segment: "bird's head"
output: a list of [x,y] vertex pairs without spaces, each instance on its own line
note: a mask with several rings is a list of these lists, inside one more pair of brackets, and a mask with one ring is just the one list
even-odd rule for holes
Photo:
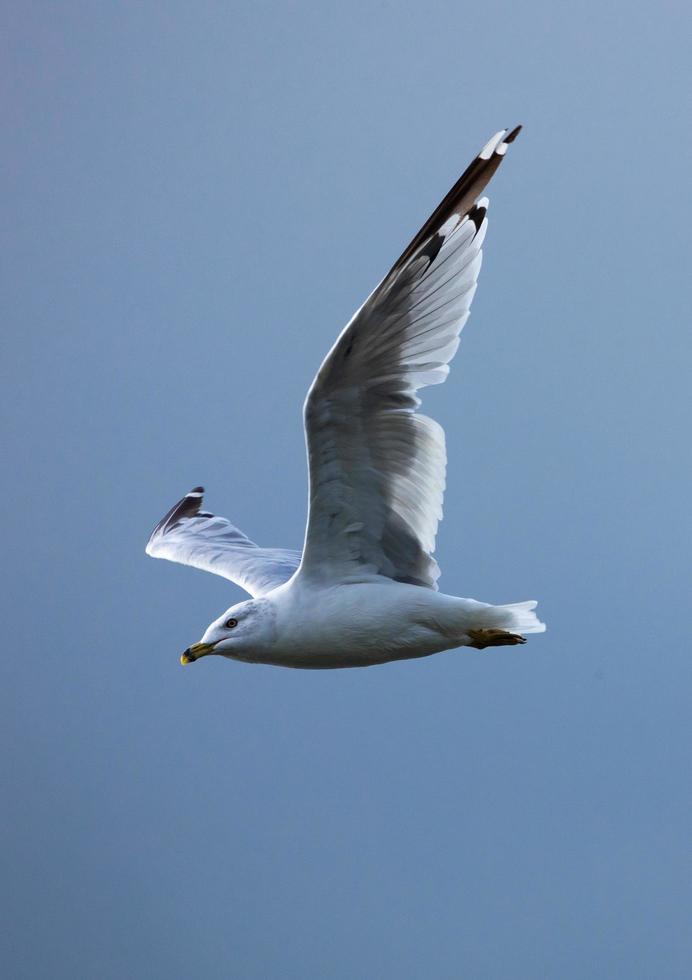
[[207,628],[200,642],[194,644],[184,651],[180,659],[182,664],[192,663],[201,658],[213,654],[241,660],[255,660],[259,653],[267,648],[272,642],[274,630],[274,616],[270,603],[266,600],[256,599],[242,602],[229,608]]

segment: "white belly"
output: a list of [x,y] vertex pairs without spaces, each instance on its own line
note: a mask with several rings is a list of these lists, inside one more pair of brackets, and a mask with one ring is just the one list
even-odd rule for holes
[[312,669],[365,666],[397,660],[422,657],[464,644],[465,628],[472,624],[475,610],[487,608],[484,604],[443,595],[424,588],[396,583],[374,581],[321,589],[305,588],[293,581],[272,595],[276,611],[275,635],[271,648],[256,652],[255,662]]

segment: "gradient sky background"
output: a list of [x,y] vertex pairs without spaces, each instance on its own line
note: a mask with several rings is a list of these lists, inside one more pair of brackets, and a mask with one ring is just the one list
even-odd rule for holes
[[[690,464],[689,118],[689,3],[400,3],[20,2],[6,4],[3,70],[3,417],[6,421],[3,613],[3,973],[11,978],[159,978],[483,980],[688,979],[692,972]],[[425,408],[446,426],[450,465],[438,550],[444,591],[500,602],[537,598],[550,630],[518,650],[462,651],[360,671],[296,672],[211,659],[183,670],[178,655],[240,592],[221,579],[144,557],[150,526],[193,484],[206,484],[208,504],[265,544],[299,547],[307,492],[300,405],[314,372],[342,326],[486,139],[516,121],[526,127],[491,186],[490,226],[480,286],[449,383],[426,393]]]

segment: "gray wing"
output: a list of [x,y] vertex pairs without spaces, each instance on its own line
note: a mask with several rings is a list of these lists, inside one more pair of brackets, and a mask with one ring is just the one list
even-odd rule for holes
[[166,559],[198,568],[219,575],[236,583],[253,596],[261,596],[287,581],[294,574],[300,563],[301,555],[299,551],[261,548],[227,520],[202,509],[204,488],[196,487],[182,498],[155,527],[146,546],[146,553],[153,557]]
[[308,393],[304,412],[310,476],[309,514],[300,575],[327,581],[354,581],[375,574],[435,589],[440,570],[433,556],[437,526],[441,518],[446,466],[445,435],[439,424],[419,413],[418,388],[444,382],[475,292],[486,225],[487,199],[478,199],[521,127],[509,133],[505,130],[493,137],[463,174],[382,281],[351,320],[324,361]]

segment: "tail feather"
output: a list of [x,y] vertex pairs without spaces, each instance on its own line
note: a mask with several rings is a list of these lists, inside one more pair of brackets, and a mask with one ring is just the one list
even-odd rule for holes
[[493,615],[493,626],[523,634],[545,632],[546,624],[540,621],[534,611],[538,601],[530,600],[522,602],[491,607]]

